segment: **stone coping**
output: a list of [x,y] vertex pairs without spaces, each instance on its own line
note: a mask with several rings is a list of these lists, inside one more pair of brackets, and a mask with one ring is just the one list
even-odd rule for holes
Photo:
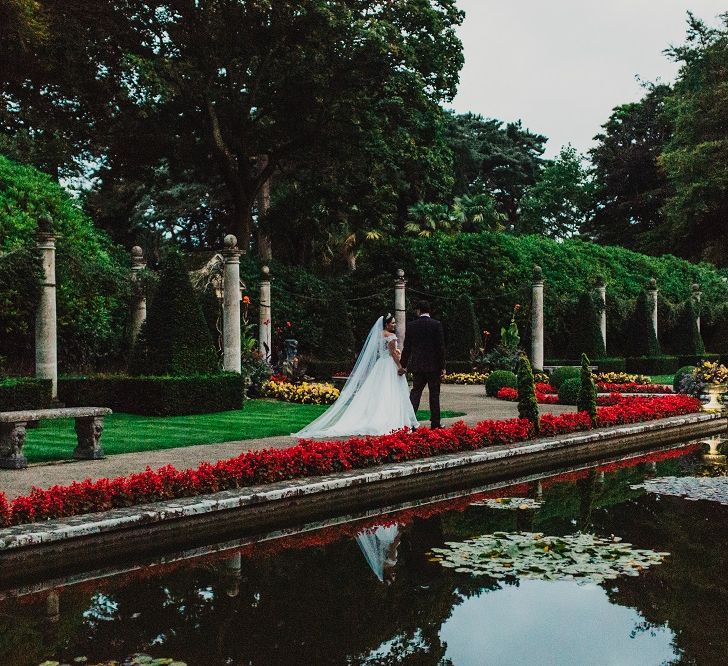
[[325,494],[337,490],[350,489],[371,484],[460,468],[590,444],[631,437],[716,421],[715,433],[722,431],[728,427],[728,423],[721,414],[697,413],[641,423],[599,429],[551,438],[542,438],[518,444],[493,446],[473,451],[456,453],[356,470],[326,476],[310,477],[192,497],[169,500],[48,521],[8,527],[0,530],[0,556],[29,547],[52,544],[95,535],[249,507],[272,504],[279,501]]
[[112,414],[112,409],[104,407],[73,407],[71,408],[42,409],[0,412],[0,423],[12,423],[34,421],[45,419],[80,418],[86,418],[104,416]]

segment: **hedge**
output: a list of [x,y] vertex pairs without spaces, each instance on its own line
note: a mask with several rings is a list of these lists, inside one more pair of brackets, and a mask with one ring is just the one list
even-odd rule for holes
[[497,370],[490,373],[485,383],[486,395],[493,397],[496,396],[499,390],[504,387],[517,388],[518,386],[518,379],[516,374],[510,371],[504,370]]
[[8,378],[0,381],[0,411],[12,411],[34,409],[44,409],[50,406],[52,394],[52,381],[47,379],[23,378]]
[[566,405],[576,405],[578,400],[581,388],[581,380],[578,374],[577,376],[569,378],[563,381],[558,391],[559,400],[559,404]]
[[566,365],[555,369],[551,374],[549,378],[549,382],[554,388],[558,390],[563,382],[574,377],[579,377],[580,373],[580,366],[576,365],[570,366],[571,365]]
[[63,377],[59,379],[59,399],[68,406],[96,406],[109,407],[117,412],[154,416],[167,416],[209,413],[239,409],[244,405],[245,376],[235,373],[222,373],[215,375],[148,377],[114,376],[74,377]]
[[653,375],[670,374],[674,373],[681,364],[679,356],[666,356],[656,356],[628,357],[626,360],[626,370],[628,373]]

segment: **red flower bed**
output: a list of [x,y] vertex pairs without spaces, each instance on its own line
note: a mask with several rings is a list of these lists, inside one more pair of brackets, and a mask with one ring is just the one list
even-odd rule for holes
[[620,384],[604,382],[596,382],[598,392],[609,393],[652,393],[673,394],[672,387],[654,384],[639,384],[632,382]]
[[535,389],[537,393],[552,394],[557,394],[558,392],[553,386],[548,383],[540,382],[535,382]]
[[[503,400],[516,402],[518,399],[518,393],[516,389],[509,387],[503,387],[496,393],[496,398]],[[543,393],[536,389],[536,399],[539,404],[558,404],[558,395],[547,393]],[[537,388],[540,384],[536,384]]]
[[[125,477],[75,482],[68,486],[55,486],[48,489],[33,488],[29,495],[18,497],[8,505],[6,496],[0,492],[0,524],[6,525],[45,520],[168,499],[193,496],[248,486],[364,468],[395,462],[425,458],[446,453],[473,450],[493,445],[523,442],[535,436],[532,424],[527,419],[487,420],[472,427],[460,422],[448,428],[437,430],[401,431],[379,437],[357,437],[344,441],[323,442],[303,441],[290,448],[246,452],[237,457],[212,464],[203,462],[197,469],[177,470],[169,465],[155,471],[151,469]],[[639,422],[699,411],[702,405],[698,399],[680,395],[645,399],[623,399],[616,405],[598,409],[599,425],[614,425]],[[557,416],[545,413],[540,420],[541,436],[551,436],[591,429],[587,413],[568,413]]]

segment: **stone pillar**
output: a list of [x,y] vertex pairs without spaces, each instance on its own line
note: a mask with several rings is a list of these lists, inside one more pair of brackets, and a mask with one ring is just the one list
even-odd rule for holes
[[606,353],[607,343],[607,328],[606,305],[606,283],[602,275],[597,276],[596,289],[600,300],[602,304],[602,308],[600,314],[600,326],[601,334],[605,351]]
[[271,283],[270,270],[268,266],[263,266],[261,270],[261,279],[259,285],[259,350],[265,360],[270,360],[272,340],[271,299]]
[[648,302],[649,302],[655,335],[659,341],[658,332],[658,290],[656,280],[657,279],[653,278],[649,280],[648,289]]
[[700,305],[702,293],[700,287],[699,283],[693,283],[691,288],[692,298],[694,299],[697,312],[696,321],[698,332],[700,332],[701,323],[700,318]]
[[542,270],[540,266],[534,265],[533,271],[532,290],[531,317],[532,315],[531,338],[532,342],[531,357],[532,366],[535,371],[542,372],[544,363],[544,325],[543,302],[543,294],[544,282]]
[[46,215],[38,220],[37,245],[41,258],[43,275],[38,306],[36,314],[35,337],[36,378],[50,379],[52,383],[52,399],[57,400],[57,331],[56,308],[55,253],[55,236],[52,229],[52,220]]
[[224,261],[223,294],[223,370],[237,373],[241,373],[241,332],[240,309],[241,294],[240,287],[240,262],[239,258],[240,252],[237,245],[237,238],[230,234],[225,237],[223,253]]
[[132,289],[131,318],[131,334],[132,342],[134,342],[146,317],[146,298],[140,282],[139,274],[146,266],[142,248],[138,246],[134,246],[131,250],[131,272],[130,277]]
[[397,276],[395,280],[394,289],[395,298],[394,311],[397,328],[398,346],[401,350],[403,346],[406,333],[406,284],[405,275],[403,269],[398,269],[396,274]]

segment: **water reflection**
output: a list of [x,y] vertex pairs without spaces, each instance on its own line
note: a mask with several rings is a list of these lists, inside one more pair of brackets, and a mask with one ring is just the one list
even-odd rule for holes
[[[130,566],[136,573],[89,580],[68,587],[16,590],[0,604],[0,664],[11,666],[37,664],[50,657],[71,662],[75,656],[86,655],[91,663],[140,652],[178,658],[190,664],[439,664],[580,663],[656,664],[669,662],[718,664],[728,652],[728,639],[713,627],[724,623],[728,597],[725,580],[728,507],[650,495],[630,487],[646,477],[692,473],[695,455],[629,467],[620,462],[595,470],[577,470],[555,478],[531,479],[510,487],[487,490],[466,498],[452,498],[444,505],[411,506],[400,512],[355,523],[344,522],[294,536],[267,541],[203,558],[176,561],[165,568]],[[580,529],[604,537],[615,534],[641,548],[671,552],[666,561],[637,576],[581,586],[560,581],[496,580],[447,569],[432,559],[432,549],[497,531],[536,531],[551,535],[571,534]],[[491,509],[485,500],[506,496],[541,498],[539,509]]]

